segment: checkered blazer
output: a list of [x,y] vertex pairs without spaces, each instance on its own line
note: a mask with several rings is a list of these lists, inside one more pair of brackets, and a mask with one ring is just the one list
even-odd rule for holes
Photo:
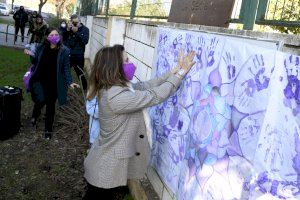
[[99,108],[100,130],[99,136],[95,141],[88,154],[84,162],[85,172],[84,176],[89,183],[97,187],[104,188],[111,188],[126,185],[128,179],[135,179],[142,178],[146,171],[149,160],[149,146],[146,133],[146,128],[143,115],[143,109],[161,103],[176,91],[181,82],[179,78],[169,72],[161,77],[146,82],[142,82],[132,85],[136,92],[133,92],[127,87],[114,86],[107,90],[101,90],[99,98]]

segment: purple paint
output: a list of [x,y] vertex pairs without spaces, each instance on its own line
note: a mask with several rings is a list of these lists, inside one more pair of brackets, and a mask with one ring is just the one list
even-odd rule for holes
[[292,75],[290,76],[288,76],[288,83],[285,89],[284,90],[284,94],[287,99],[295,99],[297,103],[300,103],[300,82],[297,78],[296,76]]
[[[255,76],[255,79],[257,90],[258,91],[265,89],[269,86],[270,77],[269,79],[268,77],[263,75],[265,72],[265,68],[261,68],[257,73]],[[264,81],[261,81],[261,77],[262,79]]]
[[251,80],[248,80],[244,82],[243,82],[241,86],[244,86],[245,88],[245,92],[248,97],[253,97],[254,94],[256,90],[256,85],[253,79],[249,79]]
[[214,87],[218,87],[219,89],[222,83],[222,81],[221,76],[218,69],[216,69],[210,73],[209,78],[209,83]]
[[300,192],[300,141],[298,132],[295,130],[294,136],[295,146],[295,150],[296,154],[293,159],[293,167],[297,175],[297,182],[298,192]]

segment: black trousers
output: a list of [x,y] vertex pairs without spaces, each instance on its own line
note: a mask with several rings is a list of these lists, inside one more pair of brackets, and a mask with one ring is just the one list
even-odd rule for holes
[[42,108],[46,105],[46,112],[45,127],[45,131],[53,132],[53,127],[55,112],[55,108],[57,97],[55,96],[53,96],[51,97],[46,98],[45,102],[37,103],[34,104],[34,106],[32,114],[32,118],[38,119],[37,118],[40,116]]
[[84,55],[71,55],[70,63],[71,67],[73,67],[78,77],[82,84],[84,90],[88,89],[87,88],[87,83],[86,79],[84,75]]
[[126,194],[128,193],[128,188],[125,186],[115,188],[107,189],[99,188],[92,185],[88,183],[87,186],[87,190],[85,195],[83,198],[83,200],[114,200],[117,195],[117,194],[121,193]]
[[21,26],[23,27],[17,26],[15,26],[15,41],[17,41],[17,37],[18,37],[19,30],[21,30],[22,42],[24,42],[24,39],[25,27]]

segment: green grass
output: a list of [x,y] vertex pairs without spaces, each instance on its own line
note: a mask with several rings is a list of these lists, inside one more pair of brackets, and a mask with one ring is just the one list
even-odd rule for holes
[[[6,85],[19,87],[23,90],[25,94],[25,89],[23,83],[23,77],[27,70],[30,64],[28,56],[24,55],[23,51],[18,49],[0,46],[0,86],[6,86]],[[23,95],[26,102],[28,102],[29,98],[29,95]]]

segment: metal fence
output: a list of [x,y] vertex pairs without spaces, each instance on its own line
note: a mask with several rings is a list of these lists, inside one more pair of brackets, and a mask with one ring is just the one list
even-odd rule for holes
[[[25,29],[24,41],[23,42],[21,41],[22,37],[21,38],[20,30],[18,35],[15,35],[15,29],[14,25],[8,24],[0,24],[0,46],[10,46],[19,47],[23,47],[24,45],[29,43],[30,38],[26,33],[28,32],[28,28]],[[15,36],[17,39],[17,41],[15,41]]]
[[253,29],[254,24],[263,25],[279,26],[288,27],[300,27],[300,0],[236,0],[236,4],[235,8],[237,9],[236,13],[233,18],[232,21],[236,23],[240,23],[244,24],[244,29]]
[[[235,0],[235,4],[233,10],[231,22],[244,24],[244,29],[253,29],[254,24],[265,25],[279,26],[290,27],[300,27],[300,0]],[[167,19],[171,8],[172,0],[130,0],[118,1],[121,3],[117,4],[114,0],[101,0],[103,9],[100,12],[100,14],[108,16],[118,16],[132,18],[130,19],[137,18],[162,19]]]

